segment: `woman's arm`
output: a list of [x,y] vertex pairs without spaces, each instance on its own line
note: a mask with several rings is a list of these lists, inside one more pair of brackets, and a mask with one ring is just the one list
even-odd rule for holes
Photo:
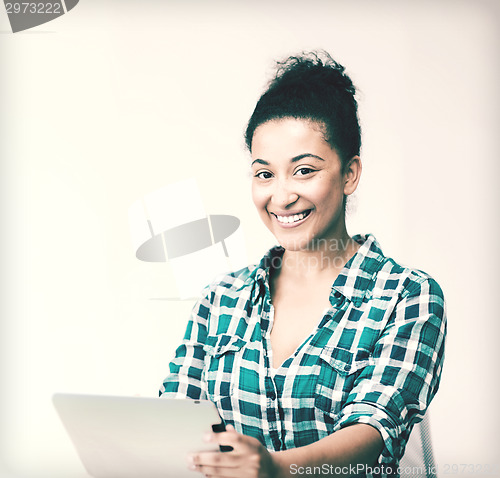
[[210,312],[210,290],[208,285],[201,297],[193,307],[183,340],[180,346],[176,349],[175,356],[169,364],[169,373],[164,380],[159,392],[160,396],[167,398],[175,398],[206,399],[206,385],[203,379],[204,360],[205,354],[203,347],[207,336],[207,325]]
[[364,424],[354,424],[338,431],[316,442],[306,446],[280,452],[273,453],[273,459],[278,466],[280,471],[279,477],[287,477],[299,474],[301,466],[303,471],[306,467],[319,467],[323,475],[329,476],[328,472],[333,476],[348,476],[366,472],[367,467],[372,467],[376,462],[383,448],[383,440],[380,434],[374,427]]
[[356,424],[340,430],[316,442],[306,446],[289,450],[271,453],[255,438],[239,434],[229,425],[227,432],[212,434],[208,437],[209,441],[215,441],[220,445],[231,446],[234,450],[224,453],[199,453],[191,456],[192,469],[214,478],[286,478],[297,475],[311,474],[313,470],[322,476],[349,476],[365,472],[367,468],[374,465],[383,447],[383,441],[378,431],[369,425],[363,424]]

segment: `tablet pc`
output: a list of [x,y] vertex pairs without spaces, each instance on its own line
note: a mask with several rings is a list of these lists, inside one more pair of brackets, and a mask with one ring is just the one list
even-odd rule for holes
[[212,402],[186,399],[153,398],[139,397],[124,397],[57,393],[53,397],[53,403],[70,437],[87,472],[95,478],[184,478],[200,476],[200,474],[188,469],[186,455],[190,452],[205,450],[218,450],[217,445],[205,443],[202,439],[206,433],[212,430],[212,425],[220,427],[222,423],[215,406]]

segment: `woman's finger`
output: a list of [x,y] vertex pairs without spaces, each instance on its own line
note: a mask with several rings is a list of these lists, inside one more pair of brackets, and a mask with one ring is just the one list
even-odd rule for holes
[[228,446],[232,447],[235,454],[247,453],[249,451],[253,451],[261,446],[260,442],[255,438],[243,435],[239,433],[230,425],[228,425],[226,431],[217,433],[211,433],[207,438],[208,441],[216,443],[221,446]]
[[189,468],[195,471],[202,473],[208,477],[241,478],[241,471],[238,462],[238,458],[230,455],[229,453],[211,452],[200,452],[189,457]]

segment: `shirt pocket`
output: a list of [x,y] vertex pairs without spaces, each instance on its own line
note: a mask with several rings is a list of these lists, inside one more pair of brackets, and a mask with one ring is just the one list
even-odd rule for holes
[[330,347],[325,347],[321,352],[318,358],[318,378],[315,391],[315,406],[334,420],[343,408],[359,374],[370,363],[369,356],[369,352],[360,349],[354,353],[348,350]]
[[241,350],[246,341],[238,337],[226,335],[220,335],[216,336],[208,336],[205,344],[203,348],[206,353],[205,362],[205,378],[207,385],[207,394],[212,401],[219,401],[225,397],[231,396],[234,391],[237,373],[241,356]]

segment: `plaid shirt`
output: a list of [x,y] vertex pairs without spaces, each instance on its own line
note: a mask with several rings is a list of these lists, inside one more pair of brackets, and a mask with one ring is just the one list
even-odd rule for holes
[[238,432],[255,437],[272,452],[310,444],[356,422],[370,424],[380,432],[385,445],[378,464],[382,472],[375,475],[385,476],[386,467],[397,467],[413,425],[421,419],[438,388],[443,359],[446,324],[443,294],[438,284],[424,272],[404,267],[384,256],[374,236],[354,236],[361,247],[345,266],[332,285],[329,308],[311,334],[273,375],[270,368],[270,333],[273,322],[273,307],[270,300],[269,269],[284,254],[281,247],[272,248],[258,265],[229,274],[208,286],[194,308],[183,341],[170,365],[170,371],[159,394],[173,398],[209,399],[215,403],[225,423],[233,425]]

